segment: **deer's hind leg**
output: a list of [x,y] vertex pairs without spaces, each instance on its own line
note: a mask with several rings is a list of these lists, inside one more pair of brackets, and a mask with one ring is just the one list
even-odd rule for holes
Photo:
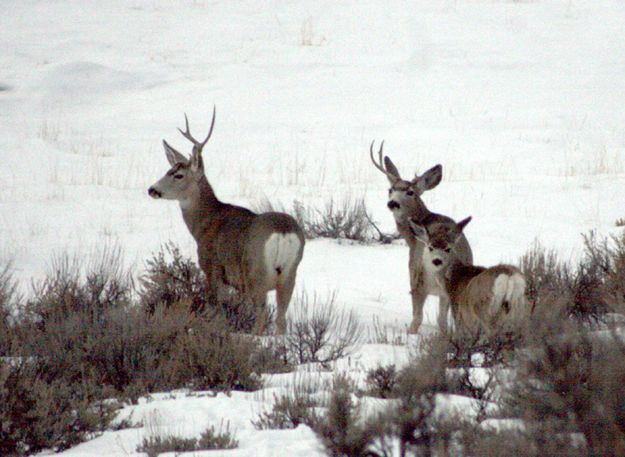
[[269,322],[269,315],[266,303],[266,299],[267,291],[263,289],[257,289],[248,295],[248,299],[247,302],[249,306],[253,307],[255,314],[255,318],[254,333],[257,335],[261,335],[265,333]]
[[295,284],[296,275],[295,270],[279,280],[276,289],[277,314],[276,321],[276,326],[277,334],[282,335],[286,333],[286,315],[290,301],[291,300]]

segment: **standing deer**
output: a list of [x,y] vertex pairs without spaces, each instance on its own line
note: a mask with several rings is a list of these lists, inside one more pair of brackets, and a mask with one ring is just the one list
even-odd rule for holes
[[427,260],[426,267],[434,272],[444,272],[444,288],[451,302],[452,312],[457,330],[471,334],[488,336],[503,329],[507,331],[515,330],[529,315],[530,311],[525,296],[525,278],[518,268],[511,265],[500,264],[489,268],[467,264],[454,254],[459,246],[463,230],[470,221],[471,216],[457,223],[452,220],[443,221],[435,220],[410,220],[414,238],[426,246]]
[[[409,247],[409,269],[413,316],[409,329],[409,333],[417,333],[423,319],[423,306],[427,295],[435,295],[439,297],[439,307],[438,324],[441,331],[446,332],[449,303],[449,298],[443,287],[444,271],[434,271],[424,266],[428,262],[427,253],[424,258],[424,245],[416,240],[412,232],[410,224],[411,218],[420,221],[452,221],[450,218],[430,211],[420,197],[425,191],[430,190],[437,186],[442,178],[442,165],[436,165],[425,172],[421,175],[417,175],[410,181],[402,179],[396,167],[388,156],[383,156],[383,141],[378,151],[378,160],[374,159],[373,142],[370,147],[370,158],[376,168],[385,174],[390,184],[388,206],[392,212],[399,232],[406,241]],[[472,251],[466,238],[462,235],[458,242],[454,255],[467,264],[472,264]]]
[[205,174],[202,156],[202,150],[210,138],[214,127],[215,109],[207,138],[200,142],[191,135],[188,120],[185,114],[185,131],[179,130],[193,145],[191,156],[187,158],[163,140],[165,153],[171,167],[164,176],[148,189],[150,197],[179,201],[184,221],[196,242],[199,263],[207,278],[211,298],[217,298],[223,284],[230,285],[240,292],[244,301],[256,309],[256,333],[263,333],[267,324],[266,295],[270,290],[276,290],[277,312],[276,325],[278,334],[284,334],[286,327],[286,313],[294,288],[297,268],[302,258],[305,241],[302,229],[292,217],[284,213],[272,212],[257,214],[245,208],[225,203],[218,199]]

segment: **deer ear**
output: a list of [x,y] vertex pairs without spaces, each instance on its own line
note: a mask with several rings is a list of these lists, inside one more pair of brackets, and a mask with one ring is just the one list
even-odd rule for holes
[[395,177],[395,179],[391,180],[389,176],[389,180],[392,184],[396,181],[400,179],[400,175],[397,168],[388,156],[384,156],[384,164],[386,171]]
[[417,188],[422,192],[433,189],[435,187],[441,182],[442,178],[442,165],[438,164],[425,172],[420,176],[417,175],[413,181]]
[[187,164],[188,162],[187,158],[172,147],[163,139],[163,144],[166,156],[168,161],[172,167],[179,163]]
[[203,171],[203,163],[201,153],[201,151],[197,151],[194,147],[190,160],[190,169],[194,172]]
[[459,231],[460,232],[462,232],[466,226],[472,219],[472,217],[470,216],[462,220],[456,224]]
[[429,243],[429,238],[427,232],[424,226],[417,223],[410,219],[409,221],[410,229],[415,239],[419,240],[424,243]]

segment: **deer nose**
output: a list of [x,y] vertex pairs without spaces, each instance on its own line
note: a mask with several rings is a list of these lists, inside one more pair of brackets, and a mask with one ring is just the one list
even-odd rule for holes
[[400,207],[399,203],[393,200],[391,200],[387,203],[387,207],[391,210],[395,209],[399,209]]
[[156,190],[152,185],[148,190],[148,194],[153,198],[159,198],[162,196],[160,192]]
[[435,266],[439,266],[443,263],[441,259],[435,258],[437,259],[433,259],[432,262]]

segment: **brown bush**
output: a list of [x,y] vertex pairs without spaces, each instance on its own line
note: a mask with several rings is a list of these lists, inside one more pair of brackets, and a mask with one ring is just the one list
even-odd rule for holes
[[0,267],[0,357],[9,354],[13,343],[14,333],[12,322],[12,315],[14,311],[14,307],[17,306],[17,296],[16,292],[17,284],[13,279],[11,265],[9,262]]
[[312,420],[312,427],[321,440],[328,455],[335,457],[377,457],[389,455],[390,450],[386,438],[390,433],[388,426],[389,422],[376,418],[368,419],[362,417],[360,404],[354,398],[354,388],[349,379],[338,375],[334,380],[331,394],[328,403],[327,412],[323,415],[316,414]]
[[398,383],[398,374],[394,364],[384,365],[380,365],[375,368],[368,371],[365,381],[369,387],[368,392],[370,395],[381,398],[389,398],[395,395],[395,391]]
[[254,328],[255,320],[255,310],[244,302],[237,293],[224,294],[220,297],[210,296],[207,282],[204,275],[191,258],[184,257],[176,245],[169,243],[162,247],[147,263],[146,271],[140,281],[140,302],[142,306],[148,313],[153,313],[157,307],[185,306],[196,315],[211,318],[218,316],[225,318],[232,330],[249,333]]
[[544,428],[551,428],[567,434],[580,433],[584,436],[589,455],[623,455],[625,450],[625,367],[622,362],[625,357],[625,343],[619,334],[609,332],[597,333],[589,332],[584,326],[571,321],[564,321],[556,315],[553,319],[543,320],[542,325],[536,324],[532,332],[529,350],[525,351],[514,388],[509,398],[509,404],[514,414],[525,419],[533,433],[529,436],[531,444],[537,448],[543,445],[538,440]]
[[314,362],[324,365],[350,354],[359,346],[362,332],[360,323],[353,312],[347,312],[337,309],[335,302],[335,295],[331,295],[325,302],[321,302],[316,296],[311,299],[304,293],[299,297],[291,319],[288,323],[286,334],[283,341],[285,346],[286,356],[291,363],[300,364]]
[[300,201],[295,200],[291,208],[273,204],[266,199],[254,205],[254,210],[259,212],[274,211],[286,212],[293,216],[303,230],[306,238],[311,239],[322,237],[337,239],[345,239],[368,243],[374,241],[386,244],[400,238],[399,234],[386,234],[380,231],[372,219],[366,206],[364,198],[356,198],[348,197],[338,202],[332,198],[326,202],[322,209],[307,206]]
[[313,408],[318,406],[318,402],[312,397],[310,393],[299,389],[290,394],[284,395],[278,398],[274,397],[275,402],[271,411],[261,413],[257,420],[253,421],[253,425],[259,430],[268,429],[292,429],[301,424],[312,425],[314,416]]
[[607,312],[617,310],[622,311],[625,304],[625,230],[622,235],[600,238],[593,231],[584,236],[584,253],[580,261],[573,264],[559,260],[555,252],[547,250],[537,243],[520,261],[520,266],[525,276],[527,297],[534,307],[560,307],[568,314],[584,319],[598,319]]
[[254,355],[258,350],[258,342],[252,338],[232,333],[226,321],[222,318],[214,318],[210,320],[199,318],[192,321],[188,326],[188,330],[178,335],[172,350],[169,360],[165,365],[164,378],[169,380],[172,385],[180,386],[185,385],[196,389],[245,390],[257,390],[260,386],[260,379],[258,375],[258,367],[255,363]]
[[33,286],[32,298],[27,301],[21,312],[20,318],[44,330],[48,322],[59,322],[76,313],[86,313],[96,319],[108,309],[127,306],[132,302],[133,284],[131,273],[124,270],[122,254],[120,248],[107,246],[100,252],[95,254],[85,263],[78,256],[60,255],[53,257],[49,271],[44,280]]
[[47,380],[46,371],[37,361],[22,359],[13,359],[7,362],[0,360],[0,456],[15,456],[28,455],[46,449],[61,451],[102,432],[114,415],[113,407],[102,404],[93,404],[86,397],[83,389],[76,390],[75,386],[67,384],[63,379]]

